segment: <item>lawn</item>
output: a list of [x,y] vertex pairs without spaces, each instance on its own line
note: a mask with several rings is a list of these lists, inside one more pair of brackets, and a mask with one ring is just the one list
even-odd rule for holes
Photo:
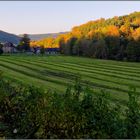
[[101,89],[107,92],[110,92],[112,99],[116,100],[122,103],[126,101],[128,97],[127,94],[130,87],[136,87],[137,92],[140,93],[140,64],[138,63],[127,62],[123,62],[107,60],[101,60],[86,58],[77,57],[63,56],[37,56],[15,55],[3,56],[0,56],[0,70],[2,70],[6,79],[10,79],[17,82],[21,82],[24,84],[28,84],[43,88],[47,90],[49,89],[54,90],[56,89],[60,92],[64,91],[68,84],[73,84],[77,75],[81,75],[82,83],[86,85],[86,84],[94,90],[97,91]]

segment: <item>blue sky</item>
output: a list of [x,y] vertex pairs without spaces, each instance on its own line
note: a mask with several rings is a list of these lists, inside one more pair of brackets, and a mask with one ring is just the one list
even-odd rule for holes
[[12,33],[18,34],[27,33],[35,34],[40,33],[51,33],[65,31],[69,31],[74,26],[82,24],[92,20],[95,20],[102,17],[105,18],[122,15],[128,14],[135,11],[140,11],[140,1],[10,1],[0,1],[0,30],[6,31]]

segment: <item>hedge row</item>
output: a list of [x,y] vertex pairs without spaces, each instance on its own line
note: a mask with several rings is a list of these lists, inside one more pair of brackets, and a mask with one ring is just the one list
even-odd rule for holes
[[102,91],[100,93],[96,93],[88,87],[83,87],[80,82],[79,78],[77,78],[74,85],[69,85],[65,93],[59,93],[56,91],[48,91],[46,92],[41,89],[31,86],[26,87],[22,85],[17,85],[4,80],[1,75],[0,82],[0,137],[11,138],[57,138],[61,139],[68,138],[107,138],[140,138],[140,111],[139,96],[135,90],[136,89],[131,89],[129,93],[128,92],[129,100],[126,107],[120,106],[118,102],[113,103],[110,99],[109,93]]

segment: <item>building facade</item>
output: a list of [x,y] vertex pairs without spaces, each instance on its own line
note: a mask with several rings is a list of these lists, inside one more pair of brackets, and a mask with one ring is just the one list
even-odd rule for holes
[[4,53],[12,53],[17,52],[17,50],[14,45],[10,42],[7,42],[3,44],[3,48],[2,48]]

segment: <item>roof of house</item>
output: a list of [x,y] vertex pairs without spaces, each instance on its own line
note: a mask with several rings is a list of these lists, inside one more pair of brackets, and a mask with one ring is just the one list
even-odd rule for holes
[[5,42],[7,43],[4,43],[4,47],[14,47],[13,43],[9,42]]
[[53,51],[51,52],[55,51],[59,51],[59,48],[46,48],[46,51]]

